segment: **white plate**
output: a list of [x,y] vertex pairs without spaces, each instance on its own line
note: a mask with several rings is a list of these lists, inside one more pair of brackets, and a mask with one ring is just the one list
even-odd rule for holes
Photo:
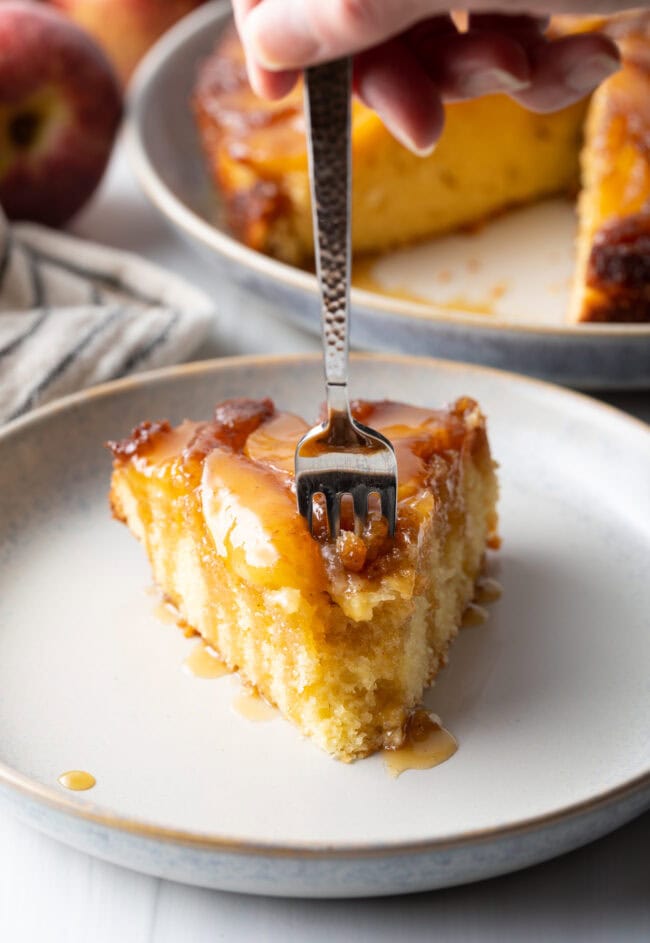
[[[414,891],[486,877],[551,857],[606,832],[650,805],[650,634],[647,627],[650,608],[650,434],[642,424],[589,400],[549,386],[493,371],[414,358],[355,358],[352,383],[355,393],[436,405],[466,393],[478,397],[488,414],[494,453],[500,463],[503,546],[496,565],[505,591],[484,627],[463,631],[428,702],[460,741],[459,753],[440,767],[391,779],[378,755],[350,766],[337,763],[305,740],[283,719],[256,724],[233,711],[237,679],[199,680],[182,671],[182,661],[195,643],[156,618],[145,553],[124,527],[111,519],[106,497],[111,464],[102,442],[125,434],[140,418],[208,417],[214,401],[232,395],[271,396],[285,408],[315,413],[322,394],[319,360],[250,358],[181,367],[107,386],[48,406],[0,433],[0,793],[28,822],[96,855],[165,877],[214,887],[274,894],[346,896]],[[73,794],[56,785],[59,774],[73,767],[89,770],[98,780],[92,792]]]
[[[567,324],[564,318],[573,266],[574,213],[568,201],[556,200],[507,215],[487,225],[476,235],[457,235],[385,255],[372,267],[372,280],[385,291],[407,292],[426,300],[428,304],[357,288],[352,291],[352,342],[359,347],[441,357],[487,364],[586,388],[650,388],[650,324]],[[320,309],[315,278],[311,273],[277,261],[241,245],[222,224],[218,196],[209,179],[189,104],[199,65],[213,49],[217,36],[230,19],[230,4],[225,0],[203,6],[175,26],[147,55],[132,83],[127,139],[135,171],[146,194],[169,221],[207,257],[215,274],[215,298],[224,277],[237,282],[252,304],[315,333],[320,329]]]

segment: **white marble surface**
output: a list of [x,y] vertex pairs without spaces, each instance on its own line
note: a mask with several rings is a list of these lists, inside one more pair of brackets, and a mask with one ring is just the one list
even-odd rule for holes
[[[471,886],[410,897],[353,901],[296,901],[246,897],[196,889],[154,879],[112,866],[67,848],[21,825],[0,809],[0,943],[58,943],[84,941],[95,943],[173,943],[180,941],[321,941],[330,940],[387,941],[436,939],[442,943],[498,943],[502,941],[618,943],[650,941],[650,871],[646,851],[650,843],[650,813],[608,837],[560,859],[517,874]],[[221,309],[221,318],[201,355],[318,350],[317,340],[288,327],[239,310],[237,292],[226,284],[215,284],[207,265],[185,248],[141,198],[119,153],[99,194],[73,228],[83,235],[138,252],[179,271],[213,291]],[[650,421],[650,394],[607,395],[608,401]]]

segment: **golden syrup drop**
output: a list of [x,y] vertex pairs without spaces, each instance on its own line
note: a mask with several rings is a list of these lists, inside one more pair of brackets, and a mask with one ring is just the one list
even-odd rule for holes
[[86,771],[78,770],[72,770],[64,773],[59,776],[57,781],[64,787],[70,790],[77,791],[82,791],[90,789],[96,784],[96,780],[94,776]]
[[383,750],[383,756],[387,770],[392,777],[397,778],[403,771],[430,769],[448,760],[458,750],[458,743],[452,735],[424,710],[420,709],[413,714],[408,723],[405,740],[402,746],[394,750]]
[[178,624],[180,618],[174,607],[164,600],[157,603],[154,609],[154,616],[160,621],[167,624]]
[[499,599],[503,592],[503,587],[496,579],[489,577],[482,577],[477,581],[474,602],[480,604],[493,602]]
[[473,627],[485,624],[489,617],[488,611],[483,607],[474,603],[470,603],[466,608],[462,618],[461,625],[462,628]]
[[278,715],[277,710],[256,693],[244,690],[234,698],[232,705],[233,709],[242,716],[251,721],[256,722],[267,722],[275,719]]
[[205,679],[211,679],[220,677],[225,675],[231,673],[228,668],[219,657],[217,653],[208,645],[202,641],[197,643],[183,663],[188,672],[194,676]]
[[172,624],[178,627],[183,633],[185,637],[190,638],[200,634],[183,619],[173,603],[165,599],[161,599],[154,609],[154,616],[160,621],[167,624]]

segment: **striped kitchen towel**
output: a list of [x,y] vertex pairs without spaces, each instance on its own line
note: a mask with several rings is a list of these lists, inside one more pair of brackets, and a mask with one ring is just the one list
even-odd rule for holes
[[0,422],[7,421],[57,397],[88,386],[150,368],[182,361],[195,351],[208,330],[214,311],[211,301],[187,282],[129,253],[95,245],[57,231],[30,224],[8,225],[0,210]]

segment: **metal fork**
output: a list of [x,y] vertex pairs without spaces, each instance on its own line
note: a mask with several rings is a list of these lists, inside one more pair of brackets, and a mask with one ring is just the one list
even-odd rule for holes
[[348,335],[350,268],[350,135],[351,61],[344,59],[307,69],[305,75],[305,111],[309,145],[309,158],[317,270],[321,297],[327,406],[327,419],[301,438],[295,452],[295,476],[299,512],[305,517],[313,535],[313,498],[320,493],[325,499],[330,537],[336,537],[340,529],[340,503],[343,494],[351,494],[354,508],[355,531],[359,533],[367,520],[369,495],[378,493],[390,536],[394,534],[396,522],[397,467],[394,449],[386,437],[356,421],[351,415],[348,396]]

